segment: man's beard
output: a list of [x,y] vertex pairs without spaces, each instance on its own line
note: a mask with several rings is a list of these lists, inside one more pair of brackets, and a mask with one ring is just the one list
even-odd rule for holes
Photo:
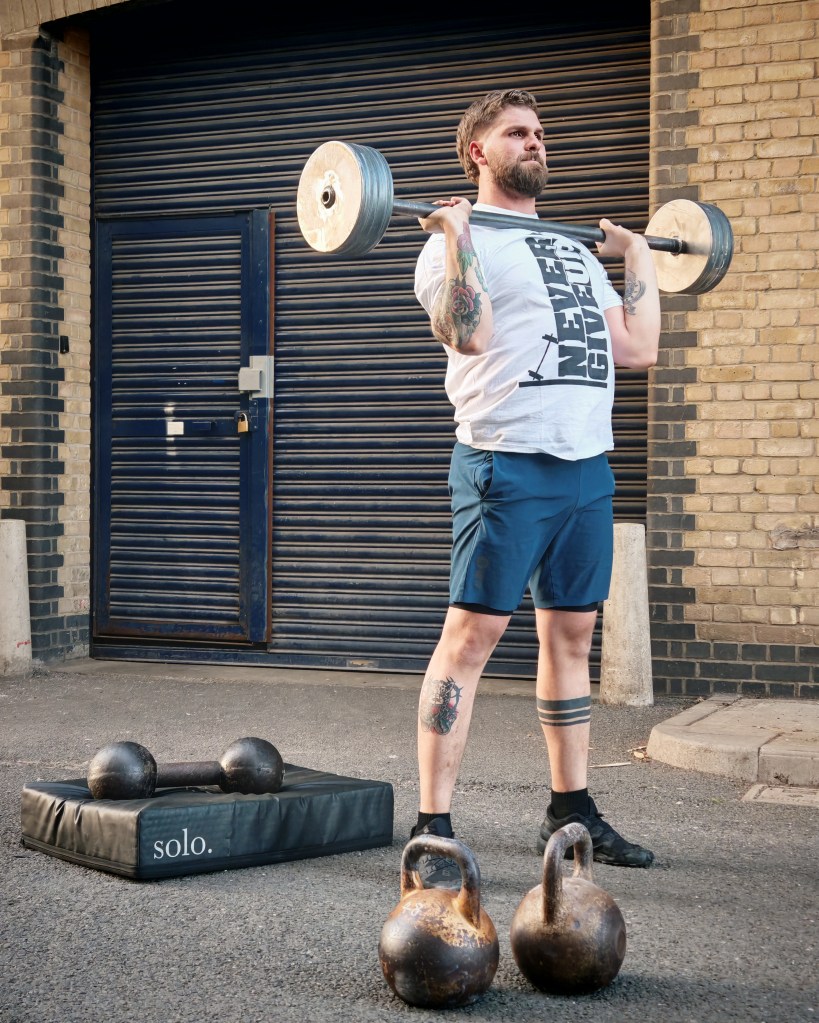
[[496,184],[506,191],[526,198],[535,198],[540,195],[548,180],[548,168],[538,159],[530,157],[507,162],[491,160],[488,165],[492,171]]

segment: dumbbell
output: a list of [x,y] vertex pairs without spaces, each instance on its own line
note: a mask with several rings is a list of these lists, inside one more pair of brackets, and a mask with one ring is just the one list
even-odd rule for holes
[[151,797],[156,788],[215,785],[227,792],[246,794],[276,793],[281,787],[284,773],[283,761],[276,747],[266,740],[254,737],[245,737],[237,740],[227,749],[219,761],[199,762],[175,762],[158,764],[149,750],[137,743],[129,741],[115,742],[99,750],[90,763],[87,778],[88,787],[94,799],[134,799]]

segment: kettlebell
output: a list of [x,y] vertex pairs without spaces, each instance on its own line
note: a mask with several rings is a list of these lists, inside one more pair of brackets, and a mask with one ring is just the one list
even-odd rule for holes
[[[459,840],[432,835],[420,835],[411,839],[404,848],[401,866],[401,899],[383,925],[379,942],[379,957],[385,979],[394,992],[406,1003],[417,1007],[442,1008],[462,1006],[474,1001],[489,988],[496,972],[499,959],[499,944],[495,926],[480,904],[480,873],[478,864],[471,850]],[[459,891],[424,887],[415,867],[422,854],[447,857],[455,861],[461,870],[462,883]]]
[[[513,917],[510,932],[511,949],[518,968],[535,987],[550,994],[572,995],[590,993],[611,983],[619,971],[626,952],[626,927],[620,909],[608,893],[592,882],[592,841],[588,830],[580,823],[571,823],[552,834],[544,851],[542,884],[530,890],[520,903]],[[564,878],[562,865],[566,851],[571,844],[574,855],[574,873]]]

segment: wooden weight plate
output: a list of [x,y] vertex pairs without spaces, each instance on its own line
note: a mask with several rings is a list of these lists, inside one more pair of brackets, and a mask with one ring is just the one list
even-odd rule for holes
[[685,243],[686,252],[678,254],[652,250],[660,290],[669,293],[699,294],[714,288],[725,276],[733,254],[733,236],[730,224],[724,214],[716,206],[685,199],[675,199],[659,208],[649,222],[645,232],[649,236],[681,239]]
[[300,179],[297,196],[297,214],[299,226],[307,243],[318,252],[340,254],[355,258],[371,250],[383,236],[393,211],[393,187],[391,173],[384,157],[375,149],[339,141],[330,141],[319,146],[305,164]]

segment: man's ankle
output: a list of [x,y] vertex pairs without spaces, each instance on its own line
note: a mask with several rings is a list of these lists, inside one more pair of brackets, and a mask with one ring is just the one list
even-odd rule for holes
[[558,792],[551,790],[551,804],[552,812],[556,818],[561,819],[574,814],[587,817],[590,809],[588,788],[567,792]]
[[453,833],[450,813],[424,813],[419,811],[416,826],[413,831],[413,834],[419,834],[433,819],[442,822],[441,829],[435,829],[445,833],[442,837],[451,837]]

